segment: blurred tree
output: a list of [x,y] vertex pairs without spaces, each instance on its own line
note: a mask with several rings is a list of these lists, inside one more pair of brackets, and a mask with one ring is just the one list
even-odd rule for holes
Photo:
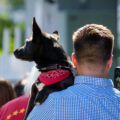
[[8,4],[12,5],[13,9],[18,9],[22,7],[24,7],[24,1],[26,0],[7,0]]
[[7,0],[0,0],[0,4],[4,4],[4,5],[8,4]]
[[[0,55],[2,52],[2,44],[3,36],[3,32],[4,28],[9,28],[11,31],[11,36],[10,40],[14,39],[13,38],[14,32],[14,25],[15,25],[12,20],[9,19],[7,14],[4,14],[0,16]],[[12,41],[12,43],[13,43],[13,42]],[[13,46],[13,45],[12,44],[12,46]],[[13,48],[12,47],[12,49],[13,49]]]
[[[12,53],[14,48],[14,30],[16,26],[17,28],[17,26],[21,29],[22,33],[22,44],[24,43],[25,29],[25,25],[24,21],[22,21],[19,23],[14,23],[14,22],[10,17],[11,12],[17,9],[23,9],[24,5],[24,1],[26,0],[0,0],[0,5],[3,5],[8,7],[9,8],[11,8],[7,10],[9,10],[9,12],[7,11],[0,14],[0,54],[3,53],[2,48],[3,36],[3,32],[5,28],[8,28],[10,31],[10,50],[9,48],[10,53]],[[10,5],[12,7],[9,7]]]
[[21,29],[22,35],[22,39],[21,44],[24,44],[25,30],[25,24],[26,23],[22,22],[16,24],[9,18],[8,14],[2,14],[4,15],[0,15],[0,53],[1,55],[3,51],[2,50],[3,35],[3,31],[6,27],[7,28],[10,30],[10,47],[9,52],[12,53],[14,49],[14,31],[15,27],[19,27]]

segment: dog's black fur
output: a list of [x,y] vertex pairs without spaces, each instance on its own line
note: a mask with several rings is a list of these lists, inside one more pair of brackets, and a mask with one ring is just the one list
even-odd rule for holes
[[44,86],[40,92],[36,86],[39,84],[42,84],[39,79],[34,83],[32,87],[31,96],[28,107],[25,119],[26,119],[28,115],[36,103],[42,104],[47,98],[49,94],[55,91],[59,91],[65,89],[70,86],[74,83],[74,76],[72,70],[73,66],[72,63],[62,47],[59,43],[58,41],[59,37],[58,32],[56,31],[51,34],[43,33],[36,22],[35,18],[33,18],[33,34],[26,40],[26,44],[22,47],[19,48],[14,51],[14,56],[15,54],[16,58],[21,59],[27,61],[34,61],[37,65],[37,67],[39,71],[44,72],[51,70],[60,69],[68,69],[71,73],[69,77],[61,81],[51,85],[47,86]]

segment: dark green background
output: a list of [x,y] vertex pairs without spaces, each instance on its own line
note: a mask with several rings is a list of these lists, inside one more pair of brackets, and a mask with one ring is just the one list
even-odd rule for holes
[[72,36],[73,32],[79,28],[80,27],[84,26],[85,24],[89,24],[93,23],[97,24],[101,24],[109,28],[115,36],[114,57],[112,67],[109,73],[109,75],[108,77],[113,79],[114,73],[114,68],[116,67],[117,63],[117,58],[119,54],[117,46],[117,25],[116,27],[117,19],[116,11],[117,5],[117,1],[115,0],[85,0],[86,2],[82,4],[83,3],[79,2],[83,0],[57,0],[58,4],[58,7],[60,11],[65,12],[66,16],[66,20],[65,18],[67,25],[66,24],[67,36],[67,53],[68,53],[70,57],[73,50],[72,40]]

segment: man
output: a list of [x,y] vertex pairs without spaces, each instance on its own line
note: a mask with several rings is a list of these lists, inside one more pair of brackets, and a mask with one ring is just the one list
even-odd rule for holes
[[59,92],[55,92],[49,95],[49,96],[45,102],[41,105],[36,105],[32,111],[29,115],[27,120],[119,120],[120,118],[120,92],[114,88],[113,89],[113,84],[111,80],[110,79],[106,79],[107,76],[112,63],[112,57],[113,57],[112,53],[113,51],[114,37],[110,30],[105,27],[101,25],[93,24],[89,24],[79,29],[75,32],[73,36],[74,50],[75,53],[73,53],[72,58],[73,62],[76,67],[77,71],[77,76],[76,74],[74,85],[70,87],[65,90]]

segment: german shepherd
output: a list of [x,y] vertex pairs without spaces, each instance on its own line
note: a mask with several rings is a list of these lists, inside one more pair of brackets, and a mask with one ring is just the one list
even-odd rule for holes
[[55,91],[59,91],[65,89],[70,86],[73,85],[74,81],[74,75],[72,71],[73,65],[69,58],[65,52],[63,48],[60,44],[58,40],[59,40],[59,36],[58,31],[55,31],[51,34],[47,34],[49,33],[42,32],[35,19],[35,16],[33,19],[32,34],[26,41],[25,45],[19,48],[14,51],[14,56],[15,54],[16,58],[21,59],[25,61],[33,61],[35,62],[37,66],[36,66],[41,73],[44,72],[48,72],[48,71],[61,69],[64,70],[68,70],[70,71],[70,75],[65,79],[61,81],[48,86],[44,85],[43,86],[41,90],[38,89],[38,86],[42,84],[40,81],[40,79],[36,80],[34,84],[32,85],[31,96],[27,110],[27,112],[25,118],[26,119],[28,115],[33,108],[36,103],[42,104],[47,98],[49,94]]

